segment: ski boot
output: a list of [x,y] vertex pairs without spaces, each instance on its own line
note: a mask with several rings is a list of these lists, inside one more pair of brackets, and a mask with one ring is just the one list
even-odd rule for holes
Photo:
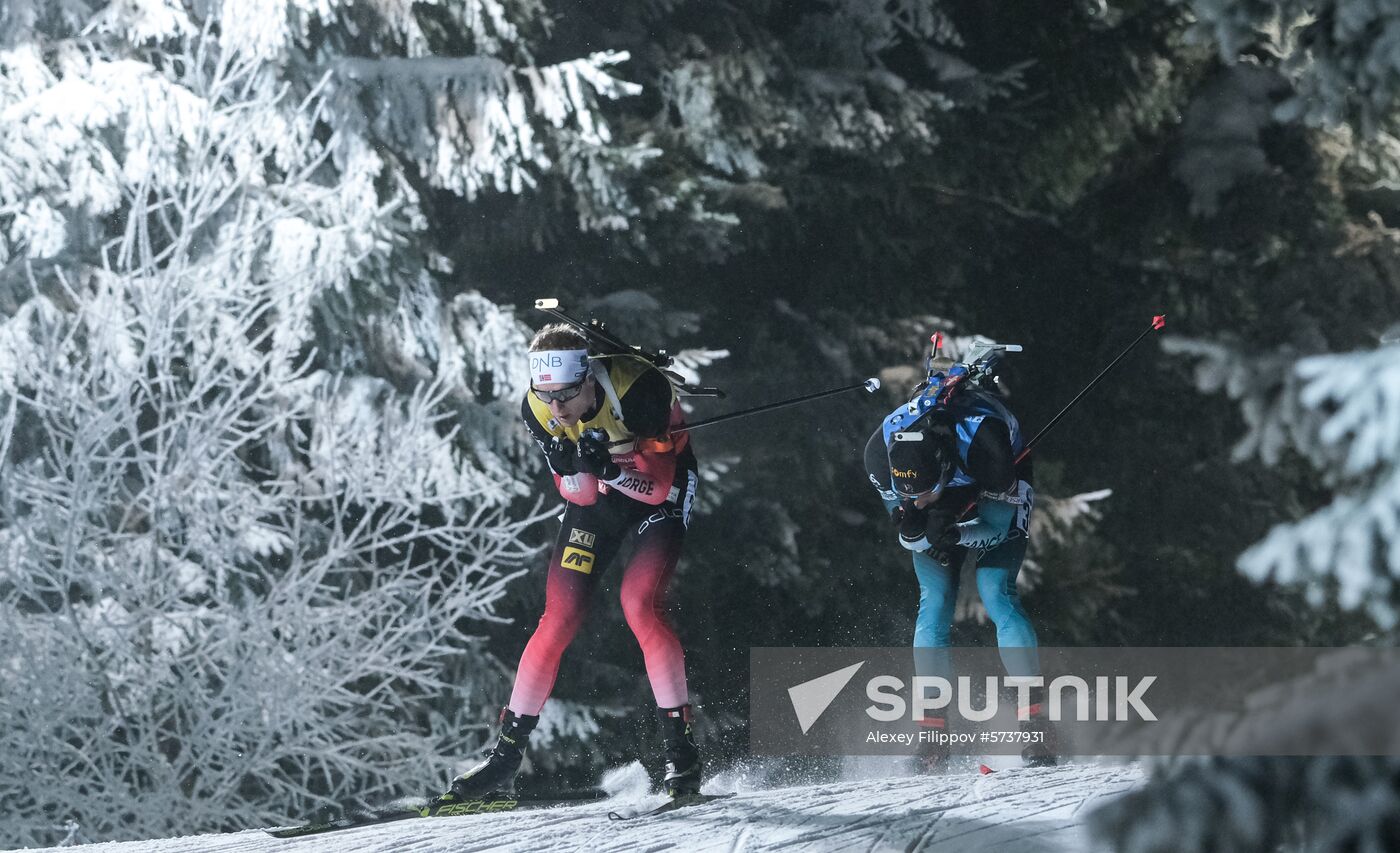
[[450,805],[495,794],[514,796],[514,779],[520,767],[529,736],[539,721],[539,716],[518,715],[504,707],[500,717],[500,730],[497,742],[484,761],[454,779],[449,790],[434,800],[434,805]]
[[919,728],[919,738],[915,755],[915,768],[917,772],[929,775],[940,775],[948,769],[951,759],[951,745],[945,736],[951,733],[948,718],[939,716],[921,718],[918,722]]
[[666,761],[663,785],[666,795],[674,799],[699,793],[702,769],[699,751],[694,739],[692,728],[693,715],[691,706],[687,704],[674,708],[658,708],[662,737],[665,743]]
[[1057,765],[1055,730],[1049,719],[1044,687],[1034,687],[1029,690],[1029,705],[1021,709],[1018,715],[1020,732],[1035,738],[1026,744],[1021,753],[1024,765],[1028,767],[1051,767]]

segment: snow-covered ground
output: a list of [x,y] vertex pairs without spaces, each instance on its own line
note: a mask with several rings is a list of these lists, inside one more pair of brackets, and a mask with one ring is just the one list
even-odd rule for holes
[[687,851],[824,851],[854,849],[937,853],[1077,851],[1092,849],[1083,821],[1098,801],[1123,793],[1143,780],[1142,770],[1133,765],[1072,765],[1047,769],[1009,769],[985,776],[967,774],[937,777],[876,778],[800,787],[741,792],[731,799],[622,823],[608,819],[609,811],[630,811],[661,802],[659,796],[622,792],[607,801],[498,815],[412,820],[290,840],[275,839],[259,830],[142,842],[110,843],[62,849],[109,853],[336,853],[343,851],[410,853],[457,853],[488,850]]

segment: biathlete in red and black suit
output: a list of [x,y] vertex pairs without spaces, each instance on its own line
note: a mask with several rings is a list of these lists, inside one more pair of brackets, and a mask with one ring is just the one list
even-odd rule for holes
[[561,496],[568,502],[547,570],[545,610],[520,659],[510,702],[502,711],[500,736],[488,759],[456,779],[441,801],[465,800],[511,791],[527,740],[553,687],[563,654],[585,618],[595,586],[629,535],[635,546],[622,574],[621,601],[624,615],[641,648],[666,743],[665,789],[672,797],[698,792],[702,763],[693,737],[683,649],[665,614],[666,592],[680,555],[697,483],[697,464],[686,433],[672,431],[684,423],[673,385],[661,371],[639,355],[589,356],[586,338],[575,327],[562,323],[545,326],[529,344],[531,386],[522,403],[522,418],[546,457]]

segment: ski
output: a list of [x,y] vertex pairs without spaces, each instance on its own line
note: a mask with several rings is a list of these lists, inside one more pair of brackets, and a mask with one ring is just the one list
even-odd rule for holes
[[433,805],[433,800],[423,800],[418,803],[402,801],[383,807],[348,811],[340,817],[296,826],[271,828],[264,830],[272,837],[289,839],[411,819],[468,816],[575,805],[601,800],[608,796],[604,791],[587,790],[565,794],[524,798],[507,795],[494,795],[456,803]]
[[676,797],[658,807],[629,814],[625,814],[617,812],[609,812],[608,817],[615,821],[622,821],[659,815],[687,807],[704,804],[733,797],[733,793],[715,795],[697,794]]

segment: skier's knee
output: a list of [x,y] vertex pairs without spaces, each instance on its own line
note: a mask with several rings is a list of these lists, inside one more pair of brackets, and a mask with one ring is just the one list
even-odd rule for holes
[[567,646],[576,634],[582,623],[585,612],[583,607],[567,607],[547,608],[539,621],[536,632],[552,644],[561,648]]
[[623,595],[622,600],[622,607],[625,619],[629,627],[639,639],[651,633],[661,620],[653,601],[649,596],[633,596]]

